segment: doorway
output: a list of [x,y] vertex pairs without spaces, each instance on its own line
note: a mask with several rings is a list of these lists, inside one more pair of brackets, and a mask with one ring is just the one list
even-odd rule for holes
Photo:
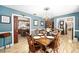
[[[65,26],[64,27],[63,31],[64,30],[63,32],[66,34],[64,35],[69,35],[69,36],[73,41],[75,37],[75,16],[71,16],[69,17],[65,17],[57,19],[57,23],[59,24],[55,25],[59,28],[60,28],[60,20],[61,21],[63,20],[64,22],[64,25],[61,27]],[[63,24],[63,23],[62,21],[61,24]]]
[[26,37],[26,32],[30,34],[30,22],[29,18],[19,17],[18,20],[18,33],[20,37]]
[[67,17],[66,19],[66,23],[67,29],[66,27],[67,33],[73,41],[74,37],[75,37],[75,17]]
[[13,44],[14,44],[19,42],[19,38],[18,38],[20,34],[23,38],[25,36],[25,32],[28,32],[30,35],[30,19],[31,18],[27,17],[28,18],[16,15],[13,15],[12,30],[12,34],[13,32],[12,38]]

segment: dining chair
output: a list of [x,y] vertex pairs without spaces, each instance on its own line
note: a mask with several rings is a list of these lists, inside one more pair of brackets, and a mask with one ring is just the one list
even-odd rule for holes
[[60,44],[60,37],[59,39],[60,35],[60,32],[58,32],[58,33],[55,37],[53,41],[51,41],[51,42],[47,47],[52,49],[54,53],[58,53],[58,51]]
[[41,50],[42,47],[41,47],[40,43],[34,40],[31,35],[28,35],[27,38],[29,46],[29,54],[30,52],[34,53],[40,50]]
[[58,50],[60,45],[60,33],[59,31],[56,37],[54,43],[55,41],[54,48],[54,52],[57,52],[58,54]]

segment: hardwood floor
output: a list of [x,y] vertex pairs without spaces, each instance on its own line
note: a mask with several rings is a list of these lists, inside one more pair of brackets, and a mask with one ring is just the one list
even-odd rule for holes
[[67,35],[61,35],[60,39],[61,37],[61,40],[59,52],[62,53],[79,53],[79,42],[73,42],[72,39],[72,32],[70,31],[69,30]]

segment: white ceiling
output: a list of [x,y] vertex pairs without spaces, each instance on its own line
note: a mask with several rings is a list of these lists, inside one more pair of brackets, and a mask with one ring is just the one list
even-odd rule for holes
[[45,12],[44,8],[48,7],[49,9],[47,12],[48,17],[52,17],[66,14],[75,12],[79,12],[79,6],[77,5],[4,5],[7,7],[15,9],[21,11],[32,14],[36,13],[37,16],[44,17],[46,16],[46,10]]

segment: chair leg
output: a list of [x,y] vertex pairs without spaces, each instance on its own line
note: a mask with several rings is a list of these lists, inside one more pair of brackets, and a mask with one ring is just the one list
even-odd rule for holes
[[56,53],[54,48],[53,51],[55,53]]
[[4,53],[6,49],[6,46],[4,46]]
[[31,53],[30,49],[28,52],[29,53]]
[[55,52],[58,53],[58,48],[57,49],[56,47]]

